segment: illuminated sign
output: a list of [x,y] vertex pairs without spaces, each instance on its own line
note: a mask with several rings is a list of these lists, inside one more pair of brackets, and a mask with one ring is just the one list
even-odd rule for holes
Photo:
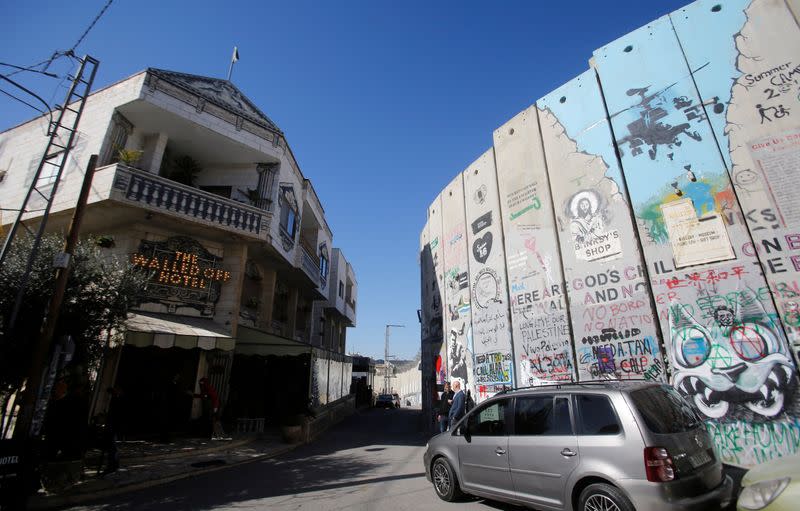
[[205,290],[210,282],[228,282],[232,276],[230,272],[212,266],[204,265],[197,255],[179,251],[170,254],[149,256],[141,253],[133,254],[132,259],[133,265],[156,271],[153,281],[162,284],[169,284]]
[[142,303],[155,303],[166,307],[165,312],[181,314],[187,314],[186,307],[198,310],[204,316],[214,315],[214,304],[218,301],[222,284],[231,280],[231,272],[221,268],[221,258],[209,251],[193,238],[177,236],[163,241],[142,240],[138,251],[130,256],[132,265],[151,273],[150,280],[141,298]]

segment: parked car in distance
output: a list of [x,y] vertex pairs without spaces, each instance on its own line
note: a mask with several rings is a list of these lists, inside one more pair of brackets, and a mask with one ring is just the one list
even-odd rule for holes
[[478,405],[448,431],[432,438],[427,445],[424,460],[426,475],[441,500],[454,501],[463,493],[544,510],[615,511],[704,510],[719,509],[731,503],[732,479],[723,475],[721,462],[716,457],[711,439],[702,421],[689,403],[673,387],[659,383],[599,382],[580,384],[549,385],[500,393]]
[[399,397],[397,397],[397,394],[380,394],[377,398],[375,404],[376,407],[391,408],[399,408],[400,406]]
[[795,454],[766,462],[751,469],[743,477],[741,484],[742,488],[737,503],[737,509],[741,511],[763,510],[768,511],[783,511],[796,510],[800,504],[800,454]]

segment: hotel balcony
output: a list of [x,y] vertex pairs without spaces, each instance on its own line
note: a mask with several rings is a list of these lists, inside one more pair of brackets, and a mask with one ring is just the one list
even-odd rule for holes
[[[230,199],[164,178],[145,171],[128,167],[122,164],[112,164],[96,170],[93,182],[93,192],[90,202],[95,203],[108,200],[133,208],[140,208],[147,211],[187,222],[195,223],[205,228],[209,227],[231,232],[255,240],[267,241],[273,213]],[[119,212],[119,208],[112,210],[116,216]],[[97,223],[97,216],[93,215]]]

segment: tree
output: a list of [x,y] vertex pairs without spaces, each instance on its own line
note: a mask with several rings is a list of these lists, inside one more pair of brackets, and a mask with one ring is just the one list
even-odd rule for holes
[[[70,334],[75,344],[74,365],[88,369],[97,365],[102,355],[106,333],[119,329],[126,318],[129,308],[135,305],[146,284],[147,274],[106,253],[98,245],[96,239],[90,238],[77,244],[71,263],[71,271],[54,339]],[[54,234],[43,237],[29,280],[14,332],[7,331],[8,323],[32,245],[32,238],[18,237],[0,271],[0,361],[0,412],[5,415],[7,401],[22,385],[27,375],[33,344],[37,341],[47,306],[53,291],[55,272],[52,264],[54,255],[62,251],[63,238]],[[0,425],[7,423],[3,416]]]

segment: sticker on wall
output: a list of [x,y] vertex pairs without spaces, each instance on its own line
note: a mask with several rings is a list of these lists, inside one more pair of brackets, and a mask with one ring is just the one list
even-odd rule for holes
[[485,185],[481,185],[475,192],[473,196],[473,199],[476,205],[482,205],[485,203],[487,195],[487,188]]
[[473,234],[477,234],[492,224],[492,212],[490,211],[476,219],[472,224],[472,230]]
[[676,268],[700,264],[727,260],[735,258],[731,244],[721,216],[714,212],[698,217],[692,200],[688,198],[674,201],[661,205],[665,226],[672,249]]
[[493,237],[492,232],[487,232],[481,237],[477,238],[472,245],[473,255],[478,262],[482,264],[485,264],[491,252]]
[[498,274],[492,269],[487,267],[481,270],[476,277],[473,289],[473,294],[476,305],[484,309],[488,308],[491,303],[502,303],[501,297],[501,289]]
[[588,261],[617,258],[622,255],[621,237],[618,230],[606,230],[601,197],[595,190],[581,190],[570,198],[567,205],[567,212],[570,218],[570,231],[574,244],[574,250],[578,259]]

